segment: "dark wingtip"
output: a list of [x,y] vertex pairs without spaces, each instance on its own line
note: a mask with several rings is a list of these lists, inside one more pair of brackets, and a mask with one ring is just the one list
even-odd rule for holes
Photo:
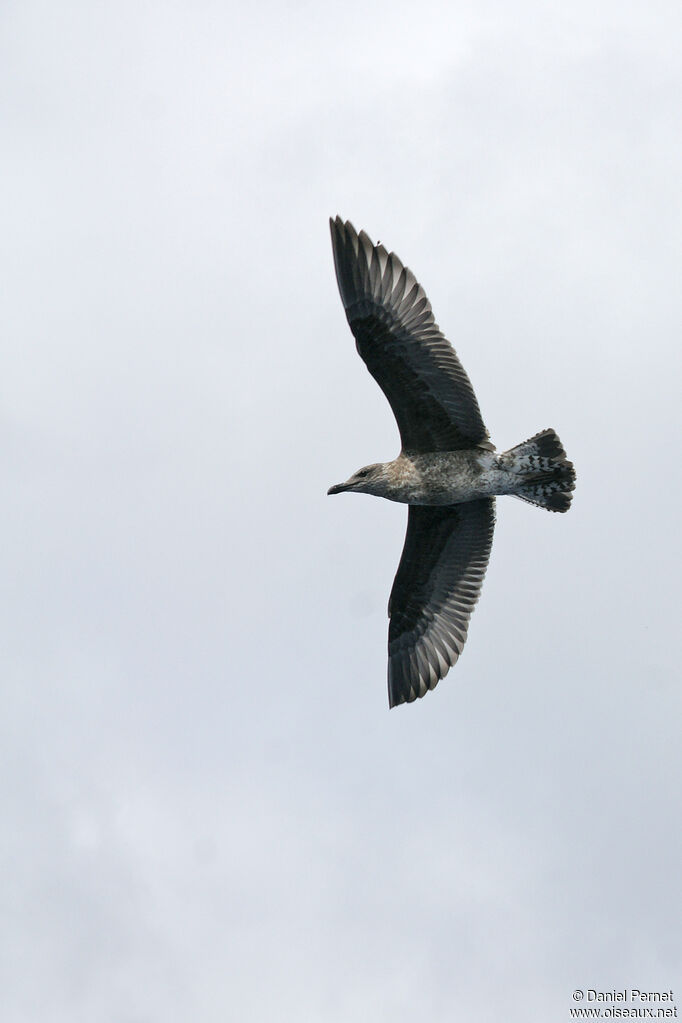
[[341,216],[337,214],[335,217],[329,217],[329,222],[332,233],[337,232],[343,232],[344,228],[348,222],[344,222]]
[[330,228],[332,234],[341,237],[350,237],[357,236],[358,233],[350,220],[345,220],[338,214],[334,217],[330,216],[329,220]]

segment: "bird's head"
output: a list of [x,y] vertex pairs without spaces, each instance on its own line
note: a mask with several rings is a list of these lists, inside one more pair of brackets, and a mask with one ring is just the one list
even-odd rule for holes
[[334,485],[328,489],[328,495],[336,494],[347,491],[371,494],[377,496],[385,496],[391,485],[391,480],[385,463],[378,463],[363,467],[353,474],[346,482]]

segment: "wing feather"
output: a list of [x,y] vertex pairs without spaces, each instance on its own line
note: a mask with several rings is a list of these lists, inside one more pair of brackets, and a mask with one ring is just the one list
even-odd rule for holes
[[356,232],[352,224],[337,217],[330,222],[337,281],[349,324],[355,337],[358,351],[389,401],[397,421],[404,452],[456,450],[479,446],[492,449],[471,384],[454,350],[436,325],[428,298],[413,274],[392,251],[389,255],[383,245],[375,245],[364,231]]
[[480,593],[491,550],[495,518],[495,503],[493,497],[451,506],[410,506],[405,544],[389,602],[389,658],[388,677],[390,706],[413,701],[435,687],[457,660],[465,644],[469,621]]

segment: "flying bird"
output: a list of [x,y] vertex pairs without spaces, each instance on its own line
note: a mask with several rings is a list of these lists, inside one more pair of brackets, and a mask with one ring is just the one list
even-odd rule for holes
[[470,617],[478,600],[489,559],[493,537],[496,495],[511,495],[553,512],[566,512],[571,504],[576,474],[555,431],[549,428],[503,453],[497,453],[484,424],[472,386],[454,350],[436,324],[426,292],[399,257],[337,217],[330,220],[333,254],[339,291],[358,352],[389,401],[398,425],[403,449],[394,461],[363,466],[344,483],[333,485],[327,494],[358,491],[409,505],[405,543],[389,601],[388,670],[389,707],[416,700],[434,688],[456,662],[465,644]]

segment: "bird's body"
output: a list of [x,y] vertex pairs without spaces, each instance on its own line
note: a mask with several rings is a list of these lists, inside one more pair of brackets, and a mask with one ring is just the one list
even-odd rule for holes
[[397,256],[338,218],[330,221],[337,280],[347,316],[359,352],[391,404],[401,434],[402,451],[393,461],[365,466],[344,483],[330,487],[329,494],[349,491],[366,493],[409,505],[408,530],[389,604],[389,705],[418,699],[437,684],[457,660],[466,640],[469,618],[478,599],[491,548],[495,517],[495,495],[512,495],[551,511],[565,512],[570,506],[576,475],[554,430],[545,430],[508,451],[497,454],[486,429],[471,385],[454,351],[437,326],[424,291]]
[[390,462],[368,467],[372,472],[351,484],[352,478],[348,482],[331,488],[330,493],[354,490],[404,504],[433,506],[458,504],[486,497],[520,494],[527,480],[526,475],[519,471],[518,460],[513,457],[511,452],[501,454],[481,448],[471,450],[401,454]]

